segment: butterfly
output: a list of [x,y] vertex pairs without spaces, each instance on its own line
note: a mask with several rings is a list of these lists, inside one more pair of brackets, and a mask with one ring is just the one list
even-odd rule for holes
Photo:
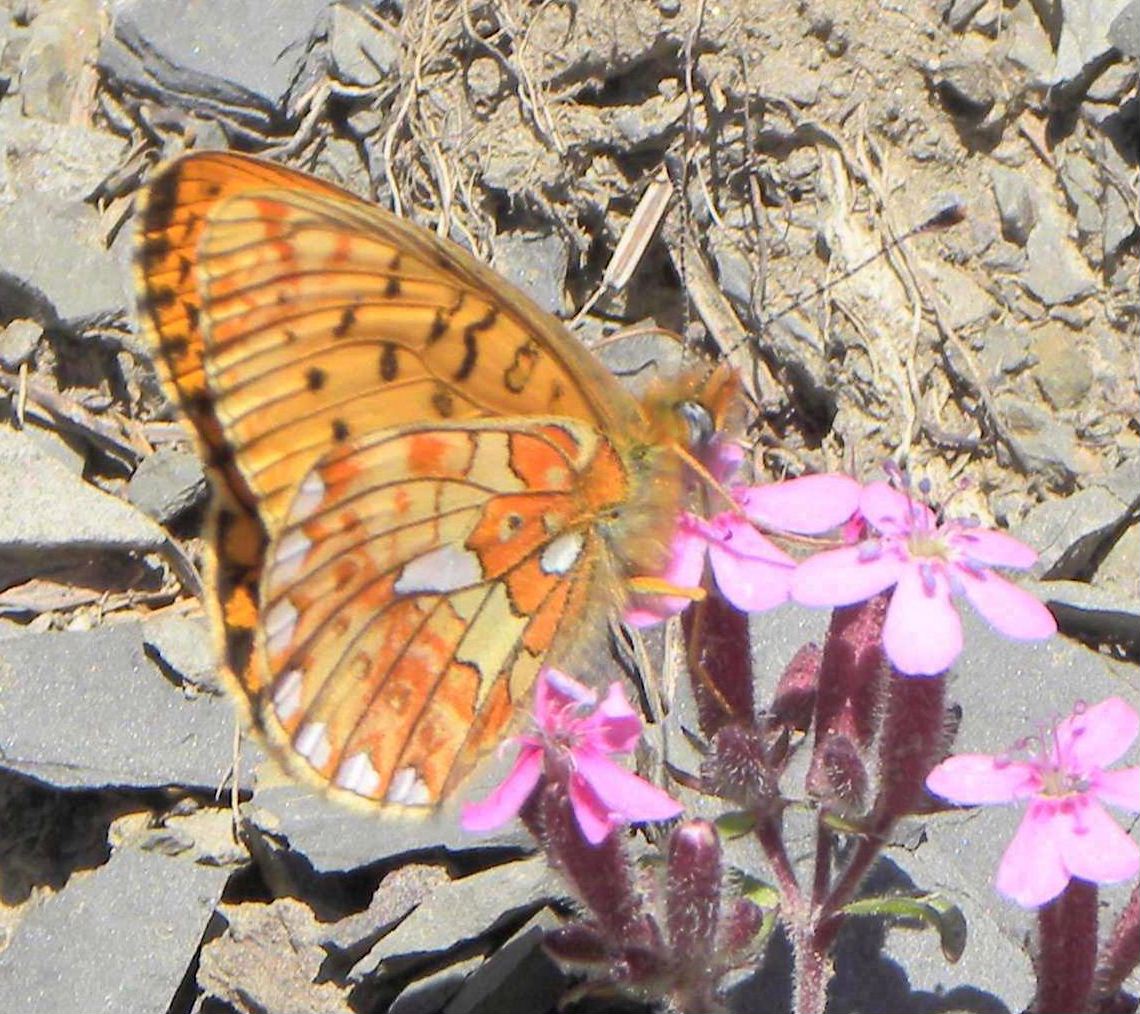
[[139,315],[165,388],[191,424],[215,482],[205,595],[231,687],[274,757],[289,771],[343,798],[394,807],[431,808],[449,795],[485,751],[502,740],[543,664],[564,660],[606,628],[605,617],[633,590],[652,590],[686,489],[686,466],[736,410],[738,383],[726,368],[686,376],[636,399],[554,318],[463,249],[318,178],[237,153],[191,153],[159,170],[139,197],[136,257]]

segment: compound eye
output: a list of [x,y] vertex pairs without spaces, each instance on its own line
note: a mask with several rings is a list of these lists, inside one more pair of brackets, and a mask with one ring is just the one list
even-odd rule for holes
[[712,417],[709,411],[700,403],[686,400],[678,403],[677,410],[679,414],[684,421],[688,431],[690,449],[697,450],[707,447],[714,435],[715,429]]

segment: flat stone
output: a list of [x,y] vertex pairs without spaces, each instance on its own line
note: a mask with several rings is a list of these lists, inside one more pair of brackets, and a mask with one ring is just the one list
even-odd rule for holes
[[1134,655],[1140,651],[1140,603],[1134,591],[1135,574],[1133,570],[1133,587],[1112,590],[1080,581],[1047,581],[1027,583],[1026,588],[1046,601],[1066,631],[1095,643],[1109,644]]
[[190,510],[204,505],[209,493],[209,484],[200,460],[195,453],[166,446],[143,459],[128,483],[126,493],[129,501],[160,524],[168,524]]
[[1033,575],[1053,579],[1062,579],[1083,576],[1091,561],[1102,553],[1129,509],[1129,504],[1105,487],[1098,485],[1081,490],[1063,499],[1044,501],[1033,508],[1026,516],[1021,525],[1024,540],[1039,551],[1039,558],[1032,571]]
[[282,783],[282,777],[273,764],[270,776],[258,778],[260,785],[248,813],[253,823],[267,833],[285,837],[292,848],[304,854],[319,872],[354,869],[382,858],[439,848],[454,850],[500,847],[532,848],[535,842],[516,820],[493,833],[476,835],[461,828],[459,820],[463,802],[484,798],[506,774],[515,753],[508,749],[502,757],[489,756],[457,793],[430,816],[385,814],[382,820],[374,813],[352,809],[325,797],[310,787]]
[[1056,215],[1044,214],[1030,235],[1026,247],[1029,260],[1027,269],[1022,278],[1022,284],[1046,306],[1072,303],[1095,292],[1097,282],[1089,267],[1076,251],[1065,233],[1064,225]]
[[329,35],[329,50],[332,69],[337,78],[343,82],[361,87],[373,87],[392,74],[399,64],[400,58],[397,29],[387,31],[370,20],[364,18],[360,12],[345,4],[337,4],[332,7]]
[[220,912],[228,924],[224,932],[203,946],[197,981],[206,996],[233,1009],[278,1012],[282,1014],[353,1014],[345,988],[331,981],[322,981],[322,967],[327,955],[317,941],[321,927],[312,910],[293,898],[279,898],[268,904],[254,902],[225,906]]
[[100,37],[100,4],[95,0],[47,0],[30,25],[29,38],[21,60],[20,93],[23,114],[27,117],[61,123],[84,118],[93,101],[94,82],[92,65]]
[[1131,0],[1115,16],[1108,29],[1108,41],[1125,55],[1134,58],[1140,57],[1140,0]]
[[66,558],[101,550],[148,552],[161,549],[168,542],[165,533],[144,515],[117,498],[103,492],[83,480],[54,457],[40,448],[27,434],[0,427],[0,468],[7,480],[0,484],[0,552],[5,558],[3,567],[11,580],[18,570],[28,574],[42,573],[45,555]]
[[1088,353],[1079,345],[1077,335],[1062,324],[1047,324],[1034,333],[1032,347],[1037,362],[1030,371],[1049,405],[1055,410],[1067,410],[1079,407],[1088,397],[1094,382],[1094,374]]
[[539,1011],[556,1009],[567,984],[567,977],[543,950],[541,944],[546,933],[561,923],[549,910],[541,910],[508,941],[494,952],[480,967],[463,982],[462,987],[444,1009],[444,1014],[498,1014],[505,1011]]
[[1050,100],[1054,106],[1070,106],[1080,99],[1091,82],[1119,57],[1109,39],[1110,26],[1116,17],[1124,11],[1131,0],[1061,0],[1062,22],[1051,83]]
[[944,17],[948,25],[956,32],[961,32],[966,30],[974,16],[984,4],[986,0],[953,0]]
[[78,201],[64,201],[36,192],[27,192],[0,215],[0,248],[5,252],[1,274],[30,289],[42,302],[38,319],[53,313],[63,320],[88,317],[118,311],[133,303],[133,293],[128,276],[122,273],[104,249],[105,225],[96,209]]
[[1015,395],[1002,393],[995,397],[995,406],[1003,424],[1015,439],[1028,467],[1060,480],[1081,474],[1087,461],[1081,456],[1074,427],[1058,419],[1035,402],[1026,400]]
[[201,939],[231,872],[149,852],[118,848],[107,863],[95,870],[74,875],[61,891],[30,911],[0,955],[0,988],[6,1014],[34,1014],[83,1011],[92,1014],[165,1014],[194,959]]
[[227,701],[208,695],[190,696],[169,682],[145,655],[141,624],[126,622],[89,631],[33,634],[0,640],[0,742],[5,746],[0,766],[62,788],[98,788],[110,786],[156,787],[176,784],[214,791],[226,778],[232,759],[233,714]]
[[439,1014],[461,989],[466,979],[485,962],[481,956],[455,961],[422,977],[416,978],[403,989],[388,1008],[388,1014]]
[[43,334],[43,329],[36,321],[24,319],[11,321],[0,333],[0,362],[7,370],[14,370],[30,360]]
[[142,636],[147,649],[155,654],[174,676],[193,686],[207,691],[220,693],[222,689],[218,673],[218,661],[214,638],[207,618],[203,615],[178,615],[166,613],[145,618],[142,625]]
[[548,312],[557,315],[563,313],[565,282],[569,257],[567,244],[564,238],[552,233],[537,235],[525,233],[502,233],[495,237],[492,263],[494,268]]
[[113,26],[101,48],[99,65],[118,85],[176,107],[182,106],[225,117],[245,127],[267,134],[283,126],[287,101],[302,76],[314,40],[326,32],[329,0],[296,0],[266,17],[264,6],[253,0],[202,0],[174,8],[154,0],[129,0],[115,6]]
[[438,952],[447,952],[481,936],[526,911],[539,908],[549,900],[564,897],[568,891],[543,857],[535,857],[500,865],[479,873],[441,885],[398,926],[383,937],[353,968],[351,976],[356,981],[389,972],[395,974],[414,960]]
[[1003,238],[1024,247],[1037,220],[1036,206],[1033,192],[1024,173],[1000,166],[992,166],[990,172],[993,192],[998,211]]
[[990,294],[966,272],[949,264],[942,264],[931,279],[942,297],[947,321],[952,328],[959,331],[972,328],[990,319],[998,310]]

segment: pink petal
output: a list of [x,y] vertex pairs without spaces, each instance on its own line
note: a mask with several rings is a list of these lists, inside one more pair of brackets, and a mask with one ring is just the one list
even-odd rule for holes
[[492,830],[512,820],[535,789],[543,770],[543,751],[530,747],[524,747],[519,753],[510,771],[501,783],[481,802],[470,803],[463,805],[460,824],[465,830],[479,832]]
[[623,685],[614,681],[594,714],[582,720],[577,727],[579,732],[591,746],[603,753],[626,753],[632,751],[641,735],[642,725],[640,716],[630,704]]
[[1057,727],[1057,741],[1064,769],[1080,773],[1110,765],[1122,757],[1140,732],[1140,716],[1134,708],[1120,697],[1112,697],[1077,712],[1060,722]]
[[906,564],[892,553],[888,552],[874,558],[865,559],[866,548],[850,546],[817,554],[801,562],[792,576],[791,597],[800,604],[812,606],[842,606],[865,600],[896,583]]
[[577,770],[612,813],[621,815],[625,820],[632,822],[662,820],[677,816],[684,807],[664,792],[633,773],[615,764],[605,757],[589,748],[580,748],[572,751]]
[[748,517],[768,528],[804,534],[819,534],[841,525],[853,515],[858,506],[861,486],[853,479],[843,474],[829,473],[803,477],[783,482],[733,490],[734,497]]
[[[707,545],[701,521],[686,513],[681,516],[671,544],[669,562],[659,577],[680,588],[697,588],[701,584]],[[633,596],[622,617],[632,627],[644,627],[657,623],[684,610],[692,602],[687,597],[641,594]]]
[[569,791],[570,800],[578,824],[584,836],[590,844],[597,845],[606,839],[616,825],[612,811],[599,797],[590,784],[576,771],[570,776]]
[[947,670],[962,650],[961,621],[952,603],[947,582],[941,573],[933,573],[933,591],[928,595],[919,567],[912,565],[904,569],[889,604],[883,630],[883,645],[888,658],[900,672],[910,675],[935,675]]
[[1116,806],[1131,812],[1140,812],[1140,766],[1097,773],[1092,779],[1091,791],[1101,802]]
[[932,511],[925,505],[908,497],[887,483],[882,481],[869,484],[863,488],[859,503],[860,513],[880,532],[890,535],[907,535],[913,531],[933,531],[936,527],[935,518]]
[[1036,562],[1038,555],[1035,550],[1006,533],[989,529],[965,527],[947,539],[953,548],[965,554],[972,560],[980,564],[1024,569],[1032,566]]
[[1052,819],[1048,809],[1041,811],[1036,802],[1031,804],[1001,859],[995,881],[997,890],[1025,907],[1038,907],[1053,899],[1064,889],[1071,877],[1062,859],[1058,845],[1052,833]]
[[719,515],[710,526],[710,539],[708,543],[709,558],[718,586],[730,603],[742,611],[761,611],[772,608],[788,600],[792,575],[796,566],[795,561],[754,528],[748,521],[731,514]]
[[1012,639],[1023,640],[1043,639],[1053,635],[1057,629],[1055,618],[1045,605],[1027,592],[996,574],[986,571],[979,574],[958,566],[954,568],[955,577],[959,580],[966,596],[979,613],[999,632]]
[[970,805],[1004,803],[1027,797],[1039,789],[1042,784],[1036,768],[1028,764],[980,754],[963,754],[950,757],[938,764],[927,777],[926,786],[932,792],[954,803]]
[[1062,807],[1052,826],[1063,860],[1071,874],[1095,883],[1115,883],[1130,879],[1140,870],[1140,848],[1095,800],[1087,796],[1079,796],[1066,801],[1073,805]]
[[567,721],[568,713],[572,716],[579,709],[594,705],[597,700],[597,692],[557,669],[548,666],[541,671],[536,687],[533,711],[538,726],[548,735],[553,735],[560,731]]
[[705,463],[712,475],[721,483],[727,483],[739,469],[746,455],[744,448],[738,443],[728,440],[716,440],[709,450]]

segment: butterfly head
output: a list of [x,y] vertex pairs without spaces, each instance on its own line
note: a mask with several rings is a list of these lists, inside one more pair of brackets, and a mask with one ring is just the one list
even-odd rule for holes
[[718,448],[736,439],[744,429],[744,405],[739,378],[735,370],[724,363],[710,371],[693,371],[667,382],[660,382],[648,391],[643,402],[658,442],[675,450],[683,460],[697,462],[714,472]]

